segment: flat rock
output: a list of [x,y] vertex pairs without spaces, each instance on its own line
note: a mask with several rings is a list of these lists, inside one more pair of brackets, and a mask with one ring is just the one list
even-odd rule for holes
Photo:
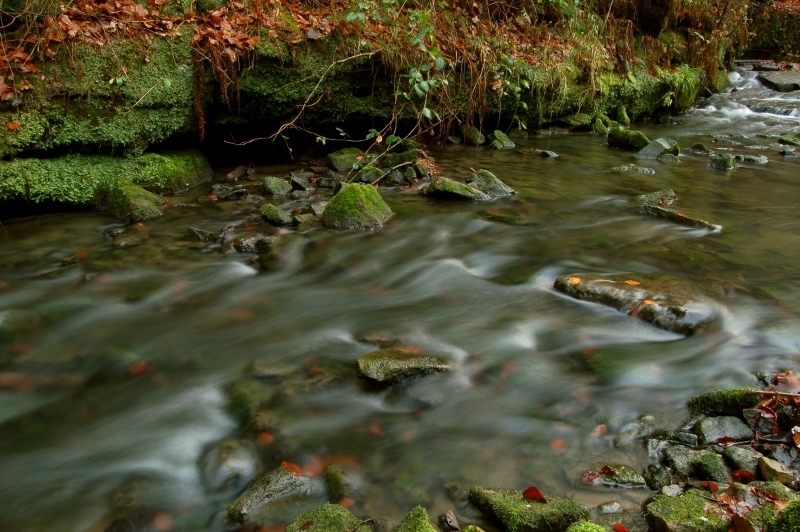
[[727,532],[730,525],[730,519],[719,504],[702,498],[692,493],[688,493],[679,497],[675,497],[661,494],[653,496],[645,505],[644,510],[645,518],[652,532]]
[[518,491],[477,487],[473,487],[469,493],[468,499],[470,503],[492,520],[502,525],[507,532],[564,532],[574,523],[584,520],[588,520],[590,516],[588,510],[581,504],[571,500],[548,495],[546,503],[524,498],[522,492]]
[[699,328],[711,324],[719,315],[717,300],[724,296],[724,291],[712,283],[691,283],[668,277],[628,275],[571,274],[559,277],[555,282],[556,289],[579,300],[597,302],[639,318],[663,329],[684,334],[690,334]]
[[710,222],[672,209],[668,209],[657,205],[643,205],[641,209],[642,214],[666,219],[680,224],[698,228],[706,229],[717,232],[722,230],[722,226]]
[[795,474],[778,461],[762,456],[759,460],[758,467],[762,477],[768,481],[775,480],[785,485],[790,486],[795,482]]
[[716,443],[720,441],[746,441],[751,439],[754,433],[750,427],[737,417],[729,416],[719,416],[715,417],[706,417],[699,421],[694,427],[694,431],[698,436],[701,444],[706,445]]
[[678,198],[672,189],[666,189],[634,197],[635,200],[643,205],[654,206],[668,206],[676,202]]
[[731,446],[724,450],[722,455],[730,465],[733,470],[744,470],[756,475],[758,471],[759,460],[763,455],[757,451],[748,446]]
[[667,154],[671,154],[677,157],[680,153],[680,149],[677,142],[675,140],[667,138],[659,138],[650,142],[643,148],[637,152],[636,159],[655,160],[661,156]]
[[385,349],[366,354],[356,359],[358,377],[393,386],[409,378],[445,372],[450,369],[446,360],[436,356],[409,353],[394,349]]
[[289,469],[284,464],[276,469],[260,477],[240,496],[227,508],[229,516],[237,522],[245,522],[251,514],[269,505],[296,497],[307,497],[315,495],[318,490],[307,475],[299,474]]
[[612,168],[612,171],[619,172],[623,172],[634,173],[642,175],[654,175],[657,173],[653,169],[636,165],[634,164],[630,164],[628,165],[623,165]]
[[481,201],[490,199],[490,196],[481,191],[443,176],[433,178],[428,186],[422,189],[421,193],[427,196],[436,198],[472,201]]
[[516,193],[514,189],[504,183],[492,173],[486,170],[481,169],[466,178],[465,183],[469,186],[482,192],[491,197],[501,197],[513,195]]
[[781,92],[792,92],[800,89],[800,71],[781,71],[779,72],[761,72],[757,77],[763,84],[772,89]]

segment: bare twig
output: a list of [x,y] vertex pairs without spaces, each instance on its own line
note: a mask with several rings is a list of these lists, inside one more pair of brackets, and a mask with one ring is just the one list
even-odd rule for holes
[[350,529],[349,532],[354,532],[361,526],[367,523],[374,522],[373,518],[369,518],[359,522]]
[[785,397],[789,398],[800,399],[800,393],[783,392],[760,390],[753,389],[748,392],[750,393],[762,395],[766,397]]
[[382,179],[388,175],[393,171],[406,166],[413,164],[414,161],[407,161],[409,162],[404,162],[394,166],[385,171],[380,177],[371,183],[371,184],[375,185],[377,183]]

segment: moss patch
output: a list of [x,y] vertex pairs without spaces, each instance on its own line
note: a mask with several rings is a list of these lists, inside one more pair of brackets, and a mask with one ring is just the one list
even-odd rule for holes
[[688,403],[689,409],[696,413],[700,413],[715,416],[742,416],[742,410],[755,407],[761,401],[761,396],[757,394],[752,393],[750,388],[731,388],[729,389],[718,390],[697,395],[691,398]]
[[113,188],[100,195],[105,199],[104,204],[111,214],[120,219],[130,222],[136,222],[160,216],[164,213],[161,207],[162,201],[158,196],[124,179],[119,179]]
[[640,132],[628,130],[618,127],[614,127],[609,130],[608,139],[609,146],[629,150],[640,150],[646,147],[650,142],[646,135]]
[[645,517],[651,529],[657,532],[666,532],[670,530],[684,530],[696,532],[727,532],[729,527],[729,521],[720,516],[725,514],[718,506],[692,493],[688,493],[679,497],[672,497],[664,495],[656,495],[646,503],[644,511]]
[[589,520],[589,513],[583,505],[573,501],[557,497],[547,497],[548,503],[543,503],[525,499],[519,491],[473,487],[469,494],[469,502],[490,518],[503,525],[508,532],[539,532],[544,530],[556,532],[566,531],[575,522]]
[[327,204],[323,213],[323,224],[328,227],[338,229],[379,230],[386,221],[388,221],[394,214],[374,186],[363,184],[346,184],[341,189]]
[[319,508],[302,514],[298,517],[286,528],[286,532],[370,532],[370,527],[365,524],[361,524],[359,519],[342,506],[335,504],[326,503]]
[[417,506],[409,512],[403,520],[399,524],[395,532],[438,532],[438,530],[431,522],[425,509],[421,506]]

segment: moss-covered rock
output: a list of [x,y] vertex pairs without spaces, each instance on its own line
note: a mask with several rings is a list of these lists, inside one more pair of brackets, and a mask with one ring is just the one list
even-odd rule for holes
[[253,415],[262,408],[268,405],[275,393],[273,389],[256,379],[245,377],[232,382],[226,389],[230,404],[230,408],[239,419],[245,423],[249,423]]
[[367,161],[365,158],[365,153],[360,149],[350,147],[352,148],[344,148],[329,154],[328,153],[327,160],[330,166],[337,171],[342,172],[347,172],[364,165]]
[[566,532],[607,532],[606,528],[600,525],[587,521],[582,521],[571,526]]
[[698,436],[700,443],[705,445],[716,443],[721,440],[730,441],[746,441],[751,439],[754,434],[752,429],[739,418],[732,416],[715,416],[702,418],[694,427],[694,431]]
[[667,189],[665,190],[661,190],[647,194],[636,196],[635,200],[643,205],[654,206],[667,206],[677,201],[677,197],[672,189]]
[[665,495],[655,495],[645,504],[644,514],[650,529],[654,532],[673,532],[677,531],[688,532],[727,532],[730,525],[730,519],[716,502],[708,501],[693,493],[688,493],[678,497],[673,497]]
[[712,155],[710,164],[711,168],[718,170],[732,170],[738,166],[734,157],[734,156],[727,154],[721,154],[717,155]]
[[715,416],[741,416],[744,409],[755,407],[761,400],[761,396],[753,392],[752,388],[744,388],[742,387],[717,390],[697,395],[691,398],[688,403],[689,409],[696,413],[705,414]]
[[366,524],[362,522],[345,508],[337,504],[326,503],[322,506],[314,510],[301,514],[286,528],[286,532],[370,532],[371,528]]
[[690,148],[690,152],[701,155],[712,155],[714,152],[708,148],[705,144],[701,143],[694,143]]
[[358,377],[393,386],[409,378],[445,372],[449,369],[447,362],[442,358],[428,355],[414,354],[394,349],[384,349],[361,356],[356,359]]
[[722,230],[722,226],[702,218],[689,212],[682,211],[661,207],[657,205],[643,205],[640,212],[645,215],[665,219],[678,224],[692,227],[705,229],[716,232]]
[[655,160],[663,156],[668,154],[676,156],[680,155],[680,149],[677,142],[675,140],[667,138],[659,138],[652,141],[646,146],[637,152],[636,159]]
[[417,506],[409,512],[397,526],[396,532],[439,532],[437,527],[430,520],[426,510],[422,506]]
[[421,190],[421,193],[427,196],[436,198],[472,201],[482,201],[490,199],[488,195],[477,189],[442,176],[438,176],[433,178],[428,186]]
[[491,142],[490,147],[497,150],[514,149],[516,145],[506,134],[498,130],[496,130],[490,134],[490,138]]
[[288,499],[308,497],[317,491],[310,478],[306,475],[300,474],[283,465],[267,473],[255,480],[251,486],[231,504],[227,507],[228,515],[237,522],[246,522],[252,514],[269,505],[284,502]]
[[163,200],[154,194],[124,179],[119,179],[111,189],[101,194],[101,207],[105,207],[111,214],[120,219],[130,222],[138,222],[163,215],[162,205]]
[[660,464],[649,464],[643,472],[643,477],[645,480],[648,487],[652,490],[656,492],[660,491],[663,487],[672,483],[672,475],[670,469]]
[[646,135],[638,131],[627,130],[620,127],[613,127],[609,130],[608,137],[608,142],[609,146],[628,150],[639,151],[646,147],[650,142]]
[[589,511],[582,505],[573,501],[557,497],[548,497],[546,503],[525,499],[520,491],[473,487],[469,493],[468,499],[470,503],[490,518],[503,526],[507,532],[541,532],[545,531],[562,532],[568,529],[572,524],[589,519]]
[[467,185],[480,191],[491,197],[500,197],[512,195],[516,193],[514,189],[504,183],[492,173],[486,170],[481,169],[467,177],[465,181]]
[[263,182],[263,189],[266,194],[274,196],[286,196],[292,189],[292,185],[287,180],[276,177],[266,177]]
[[323,212],[323,224],[327,227],[338,229],[377,230],[393,216],[393,212],[380,195],[375,187],[367,184],[351,184],[344,184],[339,191],[328,203]]
[[695,473],[698,479],[719,482],[730,482],[732,479],[731,474],[723,458],[719,454],[713,453],[707,453],[697,457],[693,462]]
[[486,140],[485,136],[481,133],[479,129],[473,125],[468,125],[466,124],[461,126],[461,133],[463,138],[466,145],[475,146],[480,146],[484,144]]
[[628,466],[620,464],[606,464],[599,469],[598,476],[595,483],[603,485],[630,488],[644,487],[646,484],[645,479],[632,468]]
[[291,225],[293,222],[292,217],[275,205],[269,203],[265,203],[260,207],[259,212],[264,219],[275,225],[281,226],[286,225]]

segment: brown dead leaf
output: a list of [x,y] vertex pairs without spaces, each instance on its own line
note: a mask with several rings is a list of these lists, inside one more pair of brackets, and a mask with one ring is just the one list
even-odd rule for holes
[[569,284],[575,286],[573,285],[577,285],[581,283],[581,279],[578,277],[569,277],[568,280]]
[[630,279],[624,281],[624,284],[634,286],[638,286],[642,284],[638,281]]
[[20,123],[15,121],[7,122],[7,126],[9,130],[14,131],[18,130],[20,127]]

